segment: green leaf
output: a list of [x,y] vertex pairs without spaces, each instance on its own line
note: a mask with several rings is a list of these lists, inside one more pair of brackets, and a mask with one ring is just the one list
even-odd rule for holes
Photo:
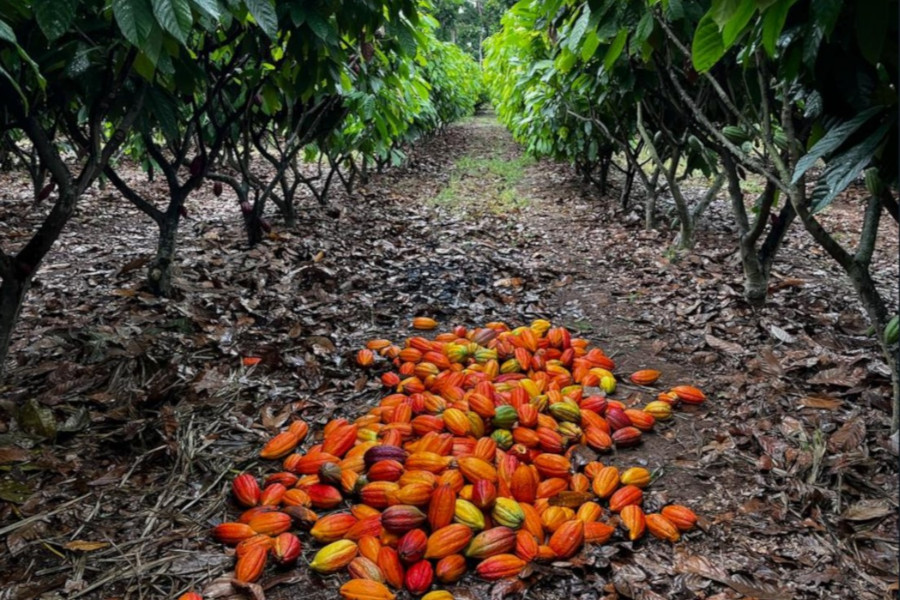
[[600,39],[593,30],[587,34],[587,36],[581,48],[581,57],[583,61],[588,61],[593,56],[600,44]]
[[144,50],[143,46],[154,26],[154,18],[148,0],[112,0],[113,14],[121,32],[128,41],[134,46]]
[[843,144],[847,139],[863,125],[883,109],[879,107],[872,107],[849,120],[832,127],[797,163],[792,179],[792,183],[796,183],[818,160],[830,154]]
[[272,39],[277,38],[278,28],[278,19],[274,8],[270,0],[245,0],[246,5],[253,18],[266,35]]
[[577,61],[577,55],[574,54],[566,49],[564,49],[556,59],[555,64],[556,69],[563,73],[569,72]]
[[604,58],[604,67],[608,72],[621,54],[627,42],[629,30],[623,27],[618,33],[609,48]]
[[7,23],[0,19],[0,39],[14,44],[17,43],[16,37],[13,30]]
[[202,12],[215,21],[221,18],[221,14],[220,8],[216,0],[192,0],[192,4],[201,12]]
[[78,7],[79,0],[33,0],[33,7],[34,15],[39,27],[50,42],[54,41],[63,35],[71,25]]
[[191,10],[188,0],[151,0],[153,8],[153,13],[160,26],[182,43],[186,43],[193,21]]
[[886,136],[893,123],[889,122],[883,124],[876,132],[866,137],[863,141],[829,160],[812,194],[812,212],[816,213],[827,207],[868,165]]
[[699,72],[705,72],[717,63],[724,56],[725,49],[718,26],[708,12],[699,22],[692,41],[692,61],[695,69]]
[[779,0],[764,13],[762,40],[765,50],[770,57],[774,57],[776,48],[776,44],[786,21],[789,10],[796,0]]
[[755,0],[741,0],[736,11],[722,28],[721,32],[724,45],[726,49],[732,46],[732,45],[744,30],[756,11],[756,7]]
[[566,47],[572,52],[578,54],[578,44],[580,44],[590,22],[591,14],[590,8],[585,3],[582,13],[573,25],[566,41]]
[[724,28],[728,22],[738,11],[742,0],[713,0],[712,4],[707,14],[711,17],[720,30]]
[[644,43],[652,33],[654,28],[654,20],[652,12],[647,11],[639,21],[635,31],[635,37],[632,43],[640,45]]

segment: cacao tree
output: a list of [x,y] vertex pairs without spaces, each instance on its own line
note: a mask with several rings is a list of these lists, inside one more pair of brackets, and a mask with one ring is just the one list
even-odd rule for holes
[[[45,176],[49,176],[52,188],[43,186],[34,200],[52,204],[38,229],[20,247],[0,250],[0,375],[3,370],[12,334],[28,291],[44,259],[75,212],[78,200],[95,182],[125,140],[142,108],[150,82],[140,76],[137,67],[141,53],[124,39],[122,30],[104,7],[96,3],[71,0],[34,2],[21,0],[0,5],[0,134],[13,145],[13,152],[23,156],[35,186],[42,184]],[[73,161],[66,152],[62,143],[83,140]]]

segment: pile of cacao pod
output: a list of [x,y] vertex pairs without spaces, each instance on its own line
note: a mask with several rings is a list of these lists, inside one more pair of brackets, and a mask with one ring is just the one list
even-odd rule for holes
[[[430,591],[434,584],[454,584],[471,568],[483,580],[517,577],[532,561],[566,560],[576,554],[584,544],[605,544],[620,526],[631,541],[646,534],[674,542],[697,522],[695,514],[685,506],[667,505],[658,513],[642,512],[643,489],[651,483],[651,473],[643,467],[619,468],[591,459],[617,448],[637,445],[658,420],[668,420],[679,403],[699,404],[706,399],[701,390],[685,384],[658,393],[655,401],[634,409],[610,397],[616,391],[615,364],[604,352],[547,321],[540,320],[514,330],[499,322],[470,330],[460,326],[433,338],[410,337],[402,348],[386,340],[373,340],[355,356],[362,368],[390,367],[380,379],[391,391],[373,409],[353,421],[337,417],[325,425],[321,441],[298,453],[310,429],[299,419],[265,444],[261,458],[282,460],[282,470],[260,481],[250,473],[241,474],[232,481],[233,497],[245,510],[236,521],[215,526],[214,539],[236,548],[235,579],[249,583],[260,577],[268,561],[289,566],[301,556],[301,541],[294,532],[304,530],[321,546],[308,565],[322,575],[346,570],[352,579],[339,589],[347,600],[391,600],[393,587],[434,600],[453,598],[447,591]],[[629,377],[635,386],[652,386],[661,373],[644,369]],[[413,321],[414,329],[434,329],[436,322],[421,316]]]

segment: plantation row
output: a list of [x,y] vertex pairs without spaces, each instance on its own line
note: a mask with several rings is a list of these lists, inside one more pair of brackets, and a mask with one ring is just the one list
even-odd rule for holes
[[[485,76],[498,117],[533,154],[571,161],[585,178],[605,190],[611,168],[623,173],[622,206],[628,208],[638,181],[647,229],[655,226],[658,197],[664,192],[675,201],[669,225],[678,228],[678,246],[689,249],[694,243],[694,224],[722,187],[727,191],[738,230],[747,301],[765,303],[771,269],[787,230],[798,222],[848,275],[869,317],[894,376],[892,431],[900,426],[900,389],[897,374],[897,316],[890,316],[883,290],[878,290],[870,268],[882,213],[898,221],[897,58],[897,3],[884,0],[857,2],[834,0],[714,0],[710,3],[675,0],[521,0],[504,15],[502,30],[486,41]],[[863,174],[866,186],[860,238],[847,243],[827,232],[816,215]],[[691,203],[681,187],[685,179],[700,174],[713,182],[705,196]],[[741,184],[751,175],[763,180],[764,190],[747,206]]]
[[[81,0],[18,0],[0,5],[0,168],[22,168],[32,179],[35,203],[52,201],[54,205],[35,234],[16,253],[0,251],[0,373],[19,311],[30,285],[43,260],[74,213],[80,197],[102,177],[113,185],[122,197],[150,217],[158,229],[158,251],[147,272],[149,287],[158,294],[169,295],[178,233],[186,199],[207,180],[218,197],[227,185],[238,198],[249,242],[255,244],[271,226],[263,214],[271,201],[290,227],[296,223],[295,196],[303,185],[323,204],[333,181],[340,181],[349,189],[372,168],[402,161],[405,145],[473,112],[481,97],[481,73],[475,61],[453,44],[439,41],[434,34],[438,24],[411,0],[328,2],[313,3],[264,0],[114,0],[110,3]],[[161,207],[125,174],[140,164],[149,179],[162,177],[168,188],[167,204]],[[318,163],[317,174],[303,167]]]

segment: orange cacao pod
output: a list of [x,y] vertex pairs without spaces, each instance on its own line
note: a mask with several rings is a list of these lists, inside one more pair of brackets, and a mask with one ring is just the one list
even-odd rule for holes
[[232,482],[232,491],[237,501],[241,506],[250,507],[255,506],[259,504],[261,492],[258,482],[252,475],[245,473],[236,477]]
[[680,535],[677,527],[663,515],[656,513],[652,513],[645,516],[646,526],[647,530],[653,535],[658,538],[667,540],[671,542],[679,541]]
[[344,538],[348,531],[360,521],[350,513],[334,513],[320,518],[312,528],[309,533],[318,541],[324,543],[329,543]]
[[226,522],[218,525],[213,528],[213,537],[221,543],[229,545],[235,545],[244,540],[253,536],[257,533],[254,529],[247,524],[234,522]]
[[393,587],[398,589],[403,587],[405,572],[398,555],[398,551],[384,545],[379,551],[376,563],[383,575],[386,582]]
[[364,556],[357,556],[348,564],[347,569],[349,575],[354,579],[360,579],[374,581],[384,583],[384,576],[381,570],[378,566],[376,562]]
[[298,506],[311,507],[311,500],[308,495],[304,490],[297,488],[287,489],[282,498],[282,503],[286,506]]
[[522,529],[516,532],[514,554],[526,563],[533,561],[537,556],[539,552],[539,545],[533,535],[528,531]]
[[473,532],[468,526],[461,524],[451,524],[434,531],[431,535],[428,540],[424,557],[427,559],[439,559],[454,554],[458,553],[469,544],[473,536]]
[[657,381],[661,374],[661,372],[653,369],[644,369],[636,372],[631,375],[630,378],[632,382],[638,385],[647,386],[651,385]]
[[641,489],[633,485],[626,485],[615,492],[610,498],[609,503],[609,507],[612,512],[620,512],[625,506],[633,504],[640,505],[643,499],[643,493]]
[[356,361],[359,366],[365,368],[369,367],[373,365],[375,356],[373,351],[367,348],[358,351],[356,357]]
[[259,504],[267,506],[277,506],[282,503],[282,500],[287,490],[285,486],[279,483],[271,483],[260,493]]
[[261,575],[265,567],[267,558],[268,550],[260,546],[254,546],[241,556],[237,560],[235,568],[235,579],[244,582],[252,582],[257,580]]
[[646,525],[644,512],[639,506],[632,504],[624,507],[621,511],[620,516],[623,524],[629,533],[629,539],[632,541],[639,539],[644,533]]
[[661,511],[662,516],[669,520],[672,524],[676,526],[679,531],[688,531],[694,527],[697,521],[697,515],[690,509],[681,505],[672,504],[664,507]]
[[465,557],[459,554],[454,554],[443,558],[438,561],[435,567],[435,577],[442,583],[447,584],[454,583],[460,579],[465,573],[467,568]]
[[612,495],[615,491],[619,484],[620,480],[618,469],[612,466],[608,466],[601,469],[592,482],[592,490],[599,498],[606,498]]
[[535,457],[532,462],[542,476],[547,477],[555,477],[566,478],[570,473],[571,465],[569,460],[563,456],[555,454],[543,453]]
[[378,552],[382,546],[378,538],[374,536],[362,536],[357,542],[359,550],[359,555],[363,556],[377,563]]
[[582,504],[578,509],[576,513],[576,518],[586,523],[597,521],[602,516],[603,510],[601,506],[595,502],[589,501]]
[[390,481],[394,482],[398,481],[404,472],[404,468],[403,464],[395,460],[382,460],[373,464],[365,474],[369,481]]
[[516,531],[510,528],[502,526],[497,526],[480,533],[472,539],[465,553],[466,557],[481,559],[500,554],[509,553],[515,548],[516,540]]
[[476,573],[482,578],[489,581],[512,577],[514,577],[519,574],[526,564],[523,560],[512,554],[500,554],[485,559],[478,564],[476,568]]
[[450,484],[443,484],[433,492],[429,506],[428,513],[428,520],[430,525],[433,530],[439,529],[448,525],[453,521],[456,498],[456,494]]
[[567,489],[568,483],[566,479],[558,477],[552,477],[539,482],[537,489],[537,498],[550,498],[556,496],[563,491]]
[[682,402],[689,404],[700,404],[704,402],[706,398],[705,394],[701,390],[696,387],[687,385],[682,385],[671,388],[670,392],[675,394]]
[[584,522],[576,519],[564,522],[554,533],[549,540],[548,544],[556,554],[558,558],[565,559],[574,555],[582,545],[584,541]]
[[452,461],[452,457],[445,457],[433,452],[416,452],[406,457],[405,465],[406,469],[413,470],[422,470],[429,471],[433,473],[439,473],[447,468]]
[[381,482],[372,482],[365,485],[360,489],[359,496],[362,503],[373,508],[380,509],[387,508],[389,504],[389,495],[397,493],[401,487],[396,482],[379,481]]
[[321,452],[333,455],[337,457],[341,457],[349,451],[357,441],[358,426],[354,424],[347,424],[338,427],[324,438]]
[[415,317],[412,322],[412,328],[420,330],[430,330],[434,329],[437,325],[437,321],[435,319],[427,317],[423,317]]
[[314,453],[311,452],[305,455],[301,455],[293,454],[286,457],[284,463],[285,470],[304,475],[311,475],[317,473],[322,465],[328,463],[339,463],[339,458],[333,455],[319,451]]
[[367,579],[352,579],[341,586],[339,590],[340,595],[346,600],[393,600],[395,597],[384,584],[378,581]]
[[615,530],[614,528],[603,522],[596,521],[596,522],[585,523],[584,536],[585,543],[602,544],[609,540]]
[[289,430],[287,430],[276,435],[268,441],[260,452],[261,457],[267,459],[273,459],[282,458],[294,450],[301,440],[299,435]]
[[490,509],[493,505],[497,497],[497,490],[494,484],[484,478],[474,483],[472,490],[472,494],[471,501],[479,508],[483,510]]
[[251,547],[258,546],[264,547],[266,550],[270,550],[274,545],[274,538],[264,534],[257,534],[253,536],[245,539],[238,543],[235,549],[235,554],[238,558],[249,551]]
[[326,509],[330,509],[335,507],[343,501],[343,498],[340,491],[333,486],[322,484],[314,484],[305,489],[310,499],[311,505],[315,508]]
[[272,549],[272,553],[278,563],[282,565],[289,565],[294,563],[301,553],[301,544],[296,535],[286,532],[276,536]]
[[632,425],[633,426],[642,431],[651,431],[655,423],[655,418],[649,413],[639,409],[626,409],[624,412],[629,419]]
[[291,517],[287,514],[282,512],[273,511],[271,512],[263,513],[256,516],[248,523],[249,527],[258,533],[274,536],[278,535],[288,530],[292,523]]
[[289,426],[288,431],[298,436],[298,443],[304,439],[308,433],[309,427],[307,423],[302,420],[298,419],[291,422]]
[[298,481],[298,477],[293,473],[282,471],[283,472],[274,473],[266,477],[264,484],[267,485],[274,483],[280,483],[290,490]]
[[496,484],[498,478],[497,471],[494,467],[486,461],[473,456],[463,457],[458,460],[459,469],[463,476],[469,481],[473,483],[478,480],[484,479]]
[[510,484],[510,492],[515,500],[521,502],[531,503],[536,499],[539,480],[537,473],[526,465],[519,465],[513,473]]
[[555,552],[553,550],[549,545],[539,545],[538,549],[538,553],[534,560],[544,562],[555,561],[557,557]]

